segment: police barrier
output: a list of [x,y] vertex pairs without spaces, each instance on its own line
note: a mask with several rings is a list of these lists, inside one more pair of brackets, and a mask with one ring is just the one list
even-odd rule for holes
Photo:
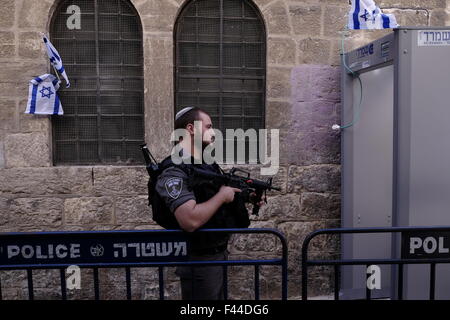
[[[303,242],[301,255],[302,259],[301,263],[302,267],[302,288],[301,290],[302,300],[308,300],[308,271],[310,266],[334,266],[334,299],[339,301],[340,279],[340,266],[349,265],[362,265],[368,267],[374,265],[397,265],[398,270],[397,279],[397,298],[402,301],[403,295],[404,265],[413,264],[430,264],[429,291],[429,299],[434,301],[435,295],[436,264],[450,263],[450,226],[443,226],[441,227],[397,227],[375,228],[343,228],[325,229],[317,230],[307,235]],[[348,259],[326,260],[308,260],[308,247],[311,241],[317,236],[327,234],[373,234],[375,233],[399,233],[401,237],[400,246],[401,257],[397,259]],[[371,300],[371,290],[366,287],[366,299]]]
[[[127,299],[131,301],[131,284],[130,267],[151,267],[158,268],[159,286],[159,298],[164,301],[164,286],[163,267],[208,265],[223,266],[224,272],[224,286],[225,300],[228,296],[227,283],[227,267],[235,265],[253,265],[255,269],[254,277],[255,283],[255,300],[259,300],[260,293],[259,286],[259,266],[264,265],[277,265],[281,267],[282,291],[282,300],[287,300],[287,244],[284,235],[273,229],[203,229],[195,232],[229,233],[234,234],[270,234],[276,236],[281,242],[282,247],[281,258],[262,260],[258,259],[213,261],[188,261],[188,255],[190,248],[189,240],[184,232],[180,230],[151,230],[117,231],[52,232],[20,233],[0,233],[0,270],[27,270],[28,291],[29,299],[34,300],[32,269],[60,269],[61,296],[63,300],[67,299],[66,277],[65,272],[67,267],[75,265],[81,268],[92,268],[95,299],[99,300],[100,294],[98,268],[125,268]],[[0,281],[0,299],[2,299],[1,286]]]

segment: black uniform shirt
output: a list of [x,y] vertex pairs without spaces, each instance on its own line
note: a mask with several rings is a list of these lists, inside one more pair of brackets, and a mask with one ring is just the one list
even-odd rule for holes
[[170,167],[165,169],[158,178],[156,185],[156,191],[164,201],[172,213],[181,205],[190,200],[196,200],[196,198],[193,191],[188,189],[188,184],[189,178],[185,172],[181,169],[176,167]]

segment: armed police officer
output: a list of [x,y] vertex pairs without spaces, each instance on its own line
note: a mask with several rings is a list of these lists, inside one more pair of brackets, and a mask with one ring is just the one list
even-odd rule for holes
[[[194,107],[188,107],[177,113],[175,119],[175,129],[183,129],[184,134],[178,142],[176,155],[182,158],[182,164],[175,164],[171,157],[166,158],[162,163],[163,170],[157,179],[155,190],[162,203],[160,211],[166,211],[169,216],[168,220],[172,219],[174,228],[178,227],[188,232],[191,241],[190,260],[226,260],[229,235],[225,233],[217,233],[195,232],[198,228],[207,228],[248,227],[249,221],[244,225],[234,225],[229,218],[239,212],[248,217],[247,209],[237,199],[242,190],[224,185],[220,186],[209,183],[198,183],[188,169],[193,167],[221,174],[221,169],[216,163],[208,164],[203,160],[203,150],[214,141],[214,133],[210,116],[204,110]],[[178,267],[176,273],[180,278],[181,282],[182,296],[183,300],[218,300],[223,299],[223,270],[221,266],[200,266],[198,267]],[[200,147],[194,141],[194,135],[201,135]]]

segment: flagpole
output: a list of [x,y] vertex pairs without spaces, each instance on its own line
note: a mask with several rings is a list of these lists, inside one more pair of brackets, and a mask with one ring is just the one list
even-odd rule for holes
[[[60,80],[59,74],[56,69],[53,63],[51,62],[50,61],[51,66],[52,66],[56,76],[57,76],[59,83],[61,83],[61,78]],[[48,39],[47,35],[45,33],[41,32],[40,33],[41,37],[46,37]]]
[[52,63],[50,63],[52,66],[54,70],[59,82],[61,82],[59,75],[55,67]]

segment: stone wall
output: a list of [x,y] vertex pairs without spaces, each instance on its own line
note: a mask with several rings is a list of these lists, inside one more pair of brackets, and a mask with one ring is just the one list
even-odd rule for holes
[[[280,170],[275,179],[283,192],[269,194],[269,203],[252,222],[252,227],[277,228],[286,235],[289,245],[289,298],[299,297],[300,289],[300,246],[307,233],[320,228],[340,226],[340,134],[330,129],[331,125],[339,122],[340,103],[339,60],[341,34],[349,8],[347,0],[253,0],[261,11],[267,30],[267,74],[266,119],[267,128],[280,129]],[[39,34],[47,31],[57,0],[0,0],[0,174],[0,232],[23,231],[149,229],[159,228],[150,221],[150,212],[146,204],[146,170],[140,167],[96,166],[53,166],[51,155],[51,122],[49,117],[24,115],[28,91],[28,80],[50,70]],[[160,157],[169,151],[169,137],[173,115],[173,27],[184,0],[131,0],[140,15],[143,27],[145,70],[145,101],[146,139],[153,150],[160,150]],[[378,4],[387,12],[395,13],[401,25],[428,26],[450,25],[450,0],[378,0]],[[267,257],[275,254],[280,247],[271,237],[234,237],[230,249],[233,257]],[[133,299],[156,299],[158,295],[157,274],[151,270],[132,270]],[[253,270],[248,267],[235,267],[230,270],[230,295],[234,298],[252,298]],[[118,270],[105,270],[100,273],[101,298],[124,298],[124,273]],[[23,272],[0,272],[4,298],[26,298],[26,278]],[[36,271],[36,298],[59,298],[57,273],[52,271]],[[262,297],[277,299],[280,295],[279,270],[275,267],[262,267],[261,272]],[[314,271],[310,294],[327,294],[332,289],[331,272],[324,267]],[[350,31],[345,50],[355,48],[390,31]],[[312,244],[313,256],[337,255],[340,243],[325,237]],[[92,298],[92,271],[84,270],[82,279],[83,289],[68,296],[72,298]],[[170,268],[166,273],[168,298],[179,299],[179,283]],[[257,165],[246,168],[257,174]]]

